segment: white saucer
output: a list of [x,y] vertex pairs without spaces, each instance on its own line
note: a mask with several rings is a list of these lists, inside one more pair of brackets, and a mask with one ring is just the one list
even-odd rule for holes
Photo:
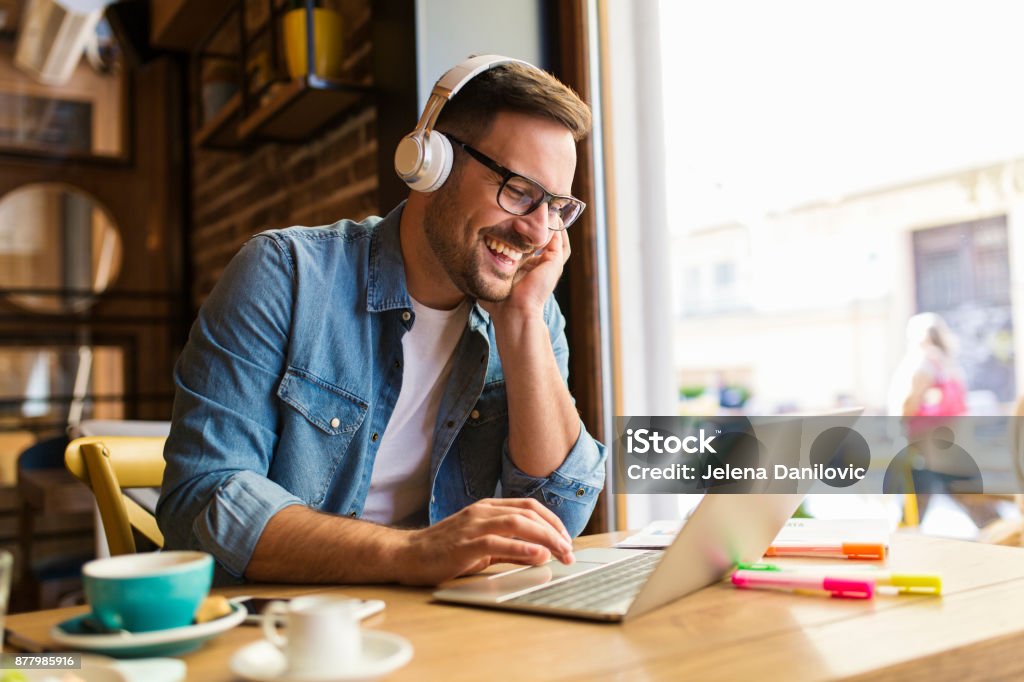
[[83,629],[82,622],[89,614],[70,619],[54,626],[50,632],[50,637],[56,642],[73,650],[95,652],[117,657],[138,657],[173,656],[195,649],[208,639],[238,625],[245,619],[247,612],[243,606],[231,603],[232,613],[205,623],[149,632],[131,633],[125,631],[114,633],[94,633]]
[[412,658],[413,648],[410,642],[399,635],[365,629],[362,633],[362,658],[350,669],[343,671],[326,671],[311,675],[293,675],[288,673],[285,655],[268,640],[259,640],[240,649],[231,658],[230,669],[233,674],[251,682],[352,682],[374,680],[393,671],[406,664]]

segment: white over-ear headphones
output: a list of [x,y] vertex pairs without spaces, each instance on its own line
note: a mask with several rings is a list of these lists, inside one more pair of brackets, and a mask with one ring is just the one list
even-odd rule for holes
[[436,83],[415,129],[400,140],[395,153],[395,170],[399,177],[413,190],[426,193],[432,192],[440,188],[449,176],[452,166],[454,155],[450,141],[441,133],[432,129],[445,104],[468,82],[478,74],[500,65],[513,62],[536,68],[526,62],[498,55],[482,55],[470,58],[446,72]]

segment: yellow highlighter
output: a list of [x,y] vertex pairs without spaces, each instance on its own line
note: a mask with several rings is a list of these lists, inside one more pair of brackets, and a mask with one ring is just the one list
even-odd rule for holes
[[866,571],[857,575],[859,577],[874,579],[876,586],[894,587],[899,594],[922,594],[941,595],[942,586],[940,575],[928,574],[896,573],[881,571]]

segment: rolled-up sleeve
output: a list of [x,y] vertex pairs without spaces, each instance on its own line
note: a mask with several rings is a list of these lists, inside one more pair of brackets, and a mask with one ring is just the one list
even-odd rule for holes
[[[604,486],[606,447],[591,436],[581,421],[579,435],[562,464],[547,477],[536,477],[525,473],[515,465],[509,453],[508,438],[503,442],[502,453],[501,490],[504,497],[533,497],[553,511],[574,537],[581,533],[594,510],[598,495]],[[565,335],[565,319],[552,296],[545,306],[545,319],[549,328],[555,358],[564,382],[568,382],[569,349]]]
[[156,516],[168,549],[198,549],[212,553],[220,567],[237,578],[243,575],[267,521],[284,507],[303,502],[267,477],[276,447],[279,417],[275,392],[285,367],[294,287],[293,268],[288,254],[272,236],[257,236],[248,242],[230,264],[202,307],[174,371],[176,389],[171,430],[165,449],[166,469]]

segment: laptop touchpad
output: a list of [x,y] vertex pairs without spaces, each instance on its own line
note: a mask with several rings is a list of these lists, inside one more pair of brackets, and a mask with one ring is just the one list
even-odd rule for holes
[[497,601],[504,595],[517,592],[541,585],[560,578],[598,568],[604,564],[578,561],[568,567],[556,561],[552,561],[545,565],[515,570],[467,582],[442,591],[436,594],[451,597]]

